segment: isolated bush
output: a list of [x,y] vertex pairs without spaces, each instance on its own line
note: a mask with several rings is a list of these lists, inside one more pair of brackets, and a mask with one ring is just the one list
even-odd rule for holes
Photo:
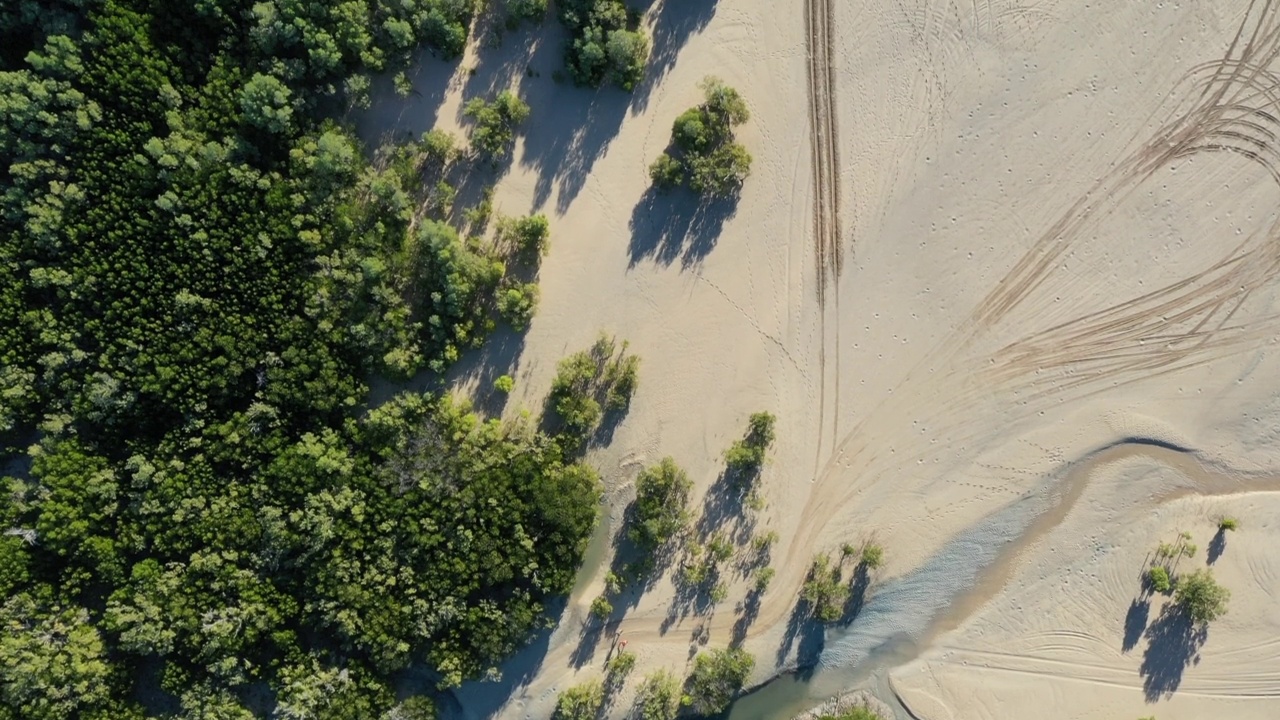
[[725,454],[726,463],[730,470],[741,473],[756,473],[764,463],[767,450],[775,438],[774,426],[777,418],[767,412],[758,412],[750,416],[747,435],[742,439],[734,442]]
[[670,671],[660,670],[645,677],[637,690],[635,702],[636,709],[641,720],[674,720],[679,710],[680,696],[680,686],[676,677]]
[[626,677],[634,668],[636,663],[637,657],[635,653],[631,651],[624,650],[619,652],[607,662],[606,668],[612,680],[613,679],[621,679]]
[[514,387],[514,379],[509,375],[505,374],[495,379],[493,385],[494,389],[505,394],[509,394]]
[[472,133],[471,143],[479,152],[492,158],[498,157],[506,153],[514,139],[515,128],[527,119],[530,113],[530,107],[511,91],[503,91],[490,103],[481,98],[474,98],[466,103],[463,110],[464,115],[475,122],[475,128]]
[[884,553],[883,547],[875,543],[868,543],[862,550],[860,563],[869,569],[876,569],[882,566]]
[[863,707],[856,707],[835,715],[831,714],[819,716],[818,720],[884,720],[884,718],[867,708]]
[[1225,516],[1219,519],[1218,528],[1222,531],[1235,531],[1238,527],[1238,523],[1237,518]]
[[1230,598],[1230,591],[1217,583],[1208,570],[1201,569],[1179,577],[1174,587],[1176,604],[1196,623],[1207,623],[1225,614],[1227,603]]
[[771,567],[764,567],[756,571],[755,578],[754,587],[757,592],[765,592],[768,588],[776,573],[775,569]]
[[1148,570],[1146,578],[1151,589],[1156,592],[1163,593],[1169,592],[1172,588],[1171,578],[1166,568],[1162,566],[1154,566]]
[[850,587],[842,581],[838,565],[832,563],[829,556],[825,554],[818,554],[814,559],[808,576],[801,590],[801,597],[809,603],[812,616],[824,623],[837,622],[842,616],[850,594]]
[[650,178],[656,188],[666,190],[687,180],[691,189],[705,197],[721,197],[733,195],[749,175],[752,159],[746,148],[734,141],[733,128],[749,119],[750,113],[739,93],[712,76],[703,80],[704,103],[683,112],[673,123],[672,142],[675,153],[664,153],[650,167]]
[[686,526],[688,519],[687,503],[692,484],[685,472],[669,457],[665,457],[657,465],[643,470],[636,481],[637,495],[634,507],[634,522],[628,531],[628,536],[645,554],[650,554],[665,545]]
[[613,613],[613,608],[606,596],[601,595],[594,599],[590,607],[590,611],[592,615],[600,619],[606,619]]
[[688,681],[688,703],[694,713],[704,715],[715,715],[724,711],[739,691],[754,668],[755,660],[751,655],[738,648],[729,648],[700,653],[695,660],[694,669]]
[[552,720],[594,720],[602,707],[604,700],[604,689],[600,680],[594,679],[564,690],[558,697]]
[[585,442],[595,430],[603,417],[602,400],[610,410],[621,410],[626,407],[638,383],[638,358],[627,353],[628,345],[625,341],[619,347],[614,338],[602,335],[590,349],[573,354],[561,361],[548,399],[560,419],[562,426],[561,437],[575,446]]

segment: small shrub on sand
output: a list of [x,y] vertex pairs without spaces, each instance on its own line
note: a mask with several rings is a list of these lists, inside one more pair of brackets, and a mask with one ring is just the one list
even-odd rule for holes
[[883,565],[884,559],[884,552],[883,547],[875,543],[868,543],[862,550],[860,562],[868,569],[877,569]]
[[850,595],[850,588],[841,580],[838,565],[832,563],[830,557],[825,554],[819,554],[814,559],[808,577],[801,590],[801,597],[810,604],[812,615],[820,621],[827,623],[838,621],[843,614],[845,605]]
[[689,517],[687,508],[692,482],[672,458],[666,457],[657,465],[643,470],[636,481],[637,493],[634,508],[634,522],[628,531],[628,536],[644,553],[652,553],[665,545],[686,527]]
[[605,595],[599,595],[592,603],[590,607],[591,614],[597,618],[602,619],[606,619],[613,613],[613,607]]
[[1166,568],[1160,566],[1156,566],[1149,569],[1146,575],[1146,579],[1148,584],[1153,591],[1161,593],[1168,593],[1172,588],[1171,578]]
[[1238,527],[1238,520],[1233,517],[1227,517],[1225,516],[1219,519],[1218,526],[1219,530],[1224,531],[1235,531]]
[[756,571],[755,576],[754,588],[757,592],[761,593],[766,592],[776,572],[773,567],[764,567]]
[[553,716],[553,720],[594,720],[604,703],[604,689],[600,679],[594,679],[565,690],[559,695]]

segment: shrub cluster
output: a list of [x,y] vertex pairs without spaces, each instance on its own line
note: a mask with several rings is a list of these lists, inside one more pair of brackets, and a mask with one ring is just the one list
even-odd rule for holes
[[557,4],[560,19],[572,35],[566,48],[566,67],[575,82],[584,85],[597,86],[606,81],[613,82],[629,92],[642,78],[649,54],[649,40],[639,29],[639,16],[630,12],[620,0],[560,0]]
[[749,119],[750,113],[739,93],[715,77],[707,77],[701,84],[704,94],[704,104],[688,109],[675,120],[672,133],[672,150],[663,153],[650,167],[650,177],[656,189],[665,190],[687,183],[694,192],[706,197],[724,197],[733,195],[749,175],[752,158],[749,152],[734,139],[733,128]]
[[514,138],[516,127],[525,121],[530,113],[530,107],[511,91],[502,91],[491,101],[486,102],[483,98],[473,98],[464,105],[463,114],[475,122],[475,127],[471,136],[471,144],[479,153],[492,159],[497,159],[509,151]]
[[801,591],[801,596],[810,606],[811,612],[815,618],[824,623],[836,622],[842,617],[851,592],[848,582],[843,582],[840,565],[832,562],[826,553],[815,556],[808,575]]
[[578,352],[560,361],[548,400],[554,409],[561,423],[561,436],[571,445],[576,447],[586,442],[595,431],[603,418],[605,410],[620,411],[627,407],[638,383],[639,358],[627,353],[628,343],[624,341],[619,348],[613,337],[601,336],[589,350]]
[[686,693],[686,703],[697,715],[712,716],[724,711],[743,686],[754,667],[755,661],[751,655],[738,648],[712,650],[701,653],[696,657],[693,671],[687,682]]
[[687,508],[692,482],[671,457],[665,457],[658,465],[644,469],[636,480],[637,496],[634,506],[633,522],[628,531],[628,536],[647,557],[654,554],[686,527],[689,517]]

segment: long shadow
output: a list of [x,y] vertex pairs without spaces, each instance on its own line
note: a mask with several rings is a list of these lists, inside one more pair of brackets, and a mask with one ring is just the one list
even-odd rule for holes
[[[501,664],[499,678],[495,680],[478,680],[468,681],[451,691],[454,702],[446,703],[437,703],[441,720],[494,717],[503,704],[520,688],[528,684],[541,668],[548,651],[552,628],[547,628],[538,632],[529,643]],[[410,683],[397,683],[399,689],[419,692],[430,692],[436,678],[425,676]],[[564,614],[565,602],[561,598],[549,616],[559,620]]]
[[849,596],[843,609],[840,621],[841,625],[846,626],[851,625],[858,617],[866,603],[868,591],[871,584],[870,570],[865,562],[860,562],[855,568]]
[[1142,678],[1146,702],[1154,702],[1172,695],[1179,688],[1185,668],[1199,662],[1199,650],[1207,638],[1207,626],[1194,624],[1188,615],[1169,603],[1162,610],[1159,616],[1144,632],[1148,642],[1139,671]]
[[682,189],[664,193],[649,187],[634,208],[629,224],[631,234],[629,267],[633,267],[643,260],[650,259],[662,265],[670,265],[678,260],[685,269],[698,264],[714,249],[726,221],[734,216],[737,206],[737,197],[708,201]]
[[412,92],[405,98],[395,92],[392,73],[385,73],[374,78],[370,90],[370,109],[348,111],[347,119],[355,123],[358,137],[367,145],[373,147],[389,141],[400,142],[417,139],[423,133],[436,126],[441,105],[450,90],[457,87],[462,80],[457,62],[443,60],[424,48],[411,66],[404,71],[412,84]]
[[653,88],[662,81],[674,65],[680,51],[691,36],[705,29],[716,13],[717,0],[659,0],[650,5],[648,12],[652,19],[651,52],[644,79],[635,89],[632,113],[637,115],[646,111]]
[[1221,557],[1225,550],[1226,530],[1220,527],[1207,546],[1207,563],[1212,566]]
[[1126,653],[1135,647],[1146,629],[1150,610],[1150,602],[1144,598],[1134,598],[1127,612],[1124,623],[1124,632],[1122,644],[1122,651]]
[[797,601],[787,622],[782,639],[776,652],[775,663],[780,666],[786,662],[794,650],[797,664],[796,674],[804,680],[812,675],[825,644],[825,627],[811,617],[809,604],[802,599]]
[[748,631],[758,617],[761,604],[761,593],[753,589],[747,596],[740,607],[739,615],[731,629],[730,647],[739,647],[745,639]]

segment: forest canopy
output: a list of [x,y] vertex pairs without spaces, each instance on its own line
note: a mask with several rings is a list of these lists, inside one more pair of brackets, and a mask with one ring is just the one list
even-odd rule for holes
[[435,133],[369,161],[351,132],[326,118],[345,103],[365,103],[370,74],[397,68],[423,43],[446,57],[462,51],[473,0],[301,1],[22,0],[0,7],[0,439],[5,465],[0,507],[0,720],[246,717],[335,718],[428,717],[431,709],[421,697],[397,703],[396,673],[416,663],[442,688],[488,672],[544,623],[547,600],[568,590],[596,516],[601,483],[565,441],[526,423],[489,422],[443,394],[405,394],[370,410],[367,378],[444,371],[497,323],[509,256],[460,234],[421,192],[423,173],[448,162],[449,142]]

